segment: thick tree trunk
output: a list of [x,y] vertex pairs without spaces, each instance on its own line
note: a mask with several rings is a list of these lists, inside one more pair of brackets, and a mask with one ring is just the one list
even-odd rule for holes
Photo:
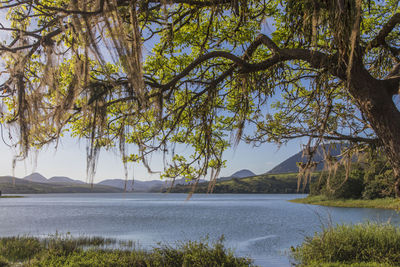
[[376,80],[359,64],[357,69],[354,71],[352,76],[350,93],[354,96],[363,114],[367,119],[375,132],[382,142],[393,169],[396,181],[395,188],[396,196],[400,198],[400,113],[393,101],[393,92],[398,90],[398,84],[389,84],[384,81]]

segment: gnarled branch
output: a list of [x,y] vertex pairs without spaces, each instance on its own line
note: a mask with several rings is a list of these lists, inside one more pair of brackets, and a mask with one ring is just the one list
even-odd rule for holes
[[393,15],[382,28],[374,39],[368,44],[367,49],[368,50],[372,48],[377,47],[382,45],[386,45],[386,43],[385,39],[390,33],[394,28],[396,25],[400,23],[400,13],[397,13]]

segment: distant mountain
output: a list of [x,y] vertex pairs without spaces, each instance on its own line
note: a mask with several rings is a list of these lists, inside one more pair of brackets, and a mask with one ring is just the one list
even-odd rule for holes
[[243,178],[247,177],[256,176],[256,174],[255,174],[251,171],[247,169],[243,169],[241,170],[236,172],[229,177],[234,178]]
[[232,174],[231,176],[227,177],[220,177],[216,180],[221,181],[226,181],[230,180],[234,178],[243,178],[255,176],[257,175],[252,172],[252,171],[246,169],[242,169]]
[[[290,157],[273,168],[269,171],[266,173],[270,174],[291,173],[297,173],[299,170],[297,164],[297,162],[301,162],[305,163],[307,159],[303,155],[303,151],[300,151],[300,152]],[[324,166],[323,151],[322,147],[319,147],[316,154],[313,159],[313,161],[318,162],[316,169],[316,171],[318,171],[322,170]],[[329,145],[326,145],[326,151],[330,151],[330,155],[332,156],[336,156],[340,155],[342,145],[338,144],[333,144]],[[331,146],[330,148],[328,147]]]
[[[0,192],[7,194],[24,194],[47,193],[115,193],[122,192],[122,190],[117,188],[101,185],[97,185],[79,184],[51,183],[46,179],[47,182],[44,183],[36,182],[24,178],[24,179],[15,178],[10,176],[0,176]],[[33,177],[38,177],[34,175]]]
[[33,182],[46,183],[49,181],[43,176],[39,173],[35,173],[37,172],[33,173],[29,175],[24,177],[23,179],[29,181]]
[[47,181],[51,183],[56,183],[73,184],[87,184],[84,182],[79,180],[75,180],[68,177],[60,176],[56,176],[49,178]]
[[79,180],[75,180],[68,177],[62,176],[55,176],[48,179],[39,173],[36,173],[36,172],[24,177],[23,179],[31,182],[46,183],[50,183],[69,184],[87,184],[84,182]]

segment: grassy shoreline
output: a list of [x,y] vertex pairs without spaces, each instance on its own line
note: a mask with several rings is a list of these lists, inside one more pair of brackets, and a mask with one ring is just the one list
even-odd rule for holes
[[6,195],[8,196],[0,196],[0,198],[24,198],[24,196],[10,196]]
[[145,250],[136,246],[136,243],[127,241],[119,241],[113,238],[93,237],[73,237],[68,235],[62,236],[57,234],[46,238],[42,238],[25,236],[3,237],[0,238],[0,266],[5,267],[17,266],[34,267],[91,266],[112,266],[117,267],[134,266],[143,267],[147,266],[158,267],[192,266],[192,267],[215,266],[247,267],[252,266],[252,260],[244,257],[236,257],[230,249],[226,249],[223,244],[223,237],[211,244],[207,239],[199,241],[190,241],[183,243],[178,243],[174,246],[163,244],[159,244],[151,250]]
[[288,201],[296,203],[327,206],[338,207],[362,208],[374,208],[387,209],[400,210],[400,200],[393,198],[387,198],[370,200],[356,199],[330,199],[326,197],[322,196],[307,196],[309,197],[290,200]]

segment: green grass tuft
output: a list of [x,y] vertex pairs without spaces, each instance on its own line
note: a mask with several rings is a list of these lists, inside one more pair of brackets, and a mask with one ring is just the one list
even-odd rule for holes
[[366,223],[368,224],[350,225],[341,225],[324,229],[321,233],[317,233],[312,237],[307,237],[302,245],[292,249],[293,258],[303,266],[400,266],[400,228],[394,226],[389,224],[384,224]]
[[11,262],[28,260],[32,258],[43,250],[43,246],[37,238],[29,237],[5,237],[0,239],[0,256]]
[[[0,267],[5,266],[52,266],[116,266],[155,266],[191,266],[195,267],[206,266],[251,266],[252,261],[247,258],[235,257],[232,251],[225,249],[222,239],[211,245],[205,240],[198,242],[188,242],[178,244],[176,248],[166,245],[160,245],[149,251],[140,249],[133,248],[134,242],[125,242],[121,243],[114,239],[110,239],[98,237],[84,237],[74,238],[68,235],[62,236],[57,234],[45,239],[30,237],[10,237],[0,238]],[[108,245],[124,245],[124,249],[104,249]],[[127,246],[132,246],[128,250]]]

